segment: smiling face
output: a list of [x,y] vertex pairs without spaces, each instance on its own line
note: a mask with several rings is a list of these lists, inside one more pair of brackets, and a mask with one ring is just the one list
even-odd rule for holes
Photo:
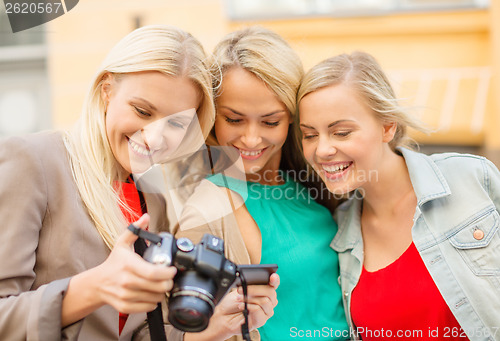
[[290,115],[285,105],[280,101],[276,95],[264,82],[248,71],[234,66],[224,74],[220,91],[220,95],[216,98],[217,115],[215,125],[215,132],[218,142],[222,146],[229,146],[237,149],[241,156],[248,180],[265,183],[268,178],[266,171],[274,172],[278,171],[281,158],[281,149],[287,137],[289,125],[291,121]]
[[105,120],[107,137],[114,156],[123,172],[122,177],[132,173],[144,172],[155,163],[163,162],[177,150],[184,137],[200,103],[200,95],[195,84],[185,77],[173,77],[157,72],[139,72],[116,77],[109,74],[104,80],[101,93],[102,97],[107,104],[107,108]]
[[375,116],[371,109],[365,105],[364,101],[352,87],[344,84],[339,84],[321,88],[304,96],[299,104],[300,120],[300,128],[302,132],[302,141],[303,151],[306,159],[320,176],[331,192],[338,194],[344,194],[360,187],[369,186],[370,182],[378,179],[378,172],[382,169],[381,164],[386,153],[393,153],[387,143],[393,139],[396,124],[383,125]]

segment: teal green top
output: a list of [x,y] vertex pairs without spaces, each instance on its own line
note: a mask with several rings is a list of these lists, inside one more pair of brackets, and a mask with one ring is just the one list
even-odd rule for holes
[[260,229],[262,240],[261,264],[277,263],[280,277],[280,285],[277,290],[278,304],[274,310],[274,314],[259,331],[263,341],[273,341],[305,339],[310,340],[348,340],[348,327],[343,309],[341,291],[338,281],[339,275],[338,254],[329,246],[338,228],[329,211],[311,198],[306,188],[300,184],[290,180],[282,185],[272,186],[238,180],[218,174],[207,178],[216,185],[229,188],[246,198],[245,205]]

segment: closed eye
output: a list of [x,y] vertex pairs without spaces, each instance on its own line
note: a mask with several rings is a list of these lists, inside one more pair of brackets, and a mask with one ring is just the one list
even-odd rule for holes
[[185,128],[185,124],[182,122],[175,120],[169,120],[168,123],[172,126],[176,128],[184,129]]
[[238,123],[242,121],[241,119],[233,119],[229,117],[226,116],[225,118],[226,122],[231,123]]
[[147,112],[139,108],[134,106],[135,111],[140,115],[149,117],[152,115]]
[[304,134],[303,136],[303,140],[308,140],[313,138],[317,136],[316,134]]

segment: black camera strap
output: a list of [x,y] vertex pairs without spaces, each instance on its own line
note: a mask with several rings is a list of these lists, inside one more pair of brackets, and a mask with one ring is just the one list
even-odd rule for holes
[[[156,308],[154,310],[147,313],[147,319],[151,341],[166,341],[161,303],[158,303]],[[128,229],[139,237],[134,244],[134,249],[136,253],[142,257],[148,246],[145,241],[145,239],[150,239],[158,238],[161,242],[161,238],[153,234],[134,226],[133,224],[129,224]],[[147,205],[143,193],[138,188],[137,190],[139,197],[142,213],[147,213]],[[127,179],[127,183],[135,183],[131,174]],[[154,242],[158,242],[156,239]]]
[[239,277],[240,277],[242,289],[243,290],[244,302],[244,311],[243,309],[244,322],[241,326],[242,338],[246,341],[251,341],[249,329],[249,325],[248,316],[249,315],[248,308],[248,294],[247,285],[246,281],[242,272],[238,272]]
[[[156,308],[152,311],[147,313],[147,319],[150,335],[152,341],[166,341],[166,336],[164,326],[161,303],[158,303]],[[142,238],[139,238],[135,241],[134,246],[135,252],[142,257],[147,247],[146,241]],[[146,231],[140,229],[131,224],[128,228],[136,235],[140,235],[139,231],[146,232]]]
[[166,337],[162,313],[162,308],[161,303],[158,303],[156,308],[152,311],[147,313],[147,317],[150,335],[152,341],[166,341]]
[[[158,341],[166,341],[166,334],[165,334],[161,303],[158,303],[156,308],[154,310],[147,313],[147,319],[151,340]],[[134,244],[134,248],[136,253],[142,257],[147,247],[147,245],[143,238],[138,238]],[[130,228],[129,226],[129,230],[133,230]],[[136,227],[131,224],[131,226]]]

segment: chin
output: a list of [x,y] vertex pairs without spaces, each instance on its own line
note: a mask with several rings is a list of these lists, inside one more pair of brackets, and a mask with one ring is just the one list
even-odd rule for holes
[[262,167],[250,166],[246,167],[245,168],[245,174],[252,175],[258,174],[262,169]]
[[151,163],[150,162],[146,162],[134,161],[130,163],[131,174],[132,173],[143,173],[151,167]]
[[323,179],[328,190],[330,192],[336,195],[344,195],[350,192],[352,190],[348,189],[351,187],[345,185],[345,184],[334,183],[331,181]]

